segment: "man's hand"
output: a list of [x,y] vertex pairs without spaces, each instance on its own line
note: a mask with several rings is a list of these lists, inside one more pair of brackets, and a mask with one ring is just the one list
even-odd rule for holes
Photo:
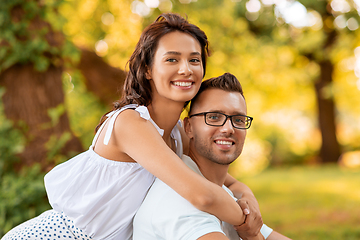
[[246,232],[250,236],[257,236],[259,233],[263,223],[260,211],[259,205],[253,193],[249,187],[243,183],[238,181],[229,174],[227,174],[224,185],[228,187],[233,193],[236,198],[240,200],[237,201],[243,211],[243,212],[246,217],[244,223],[239,226],[235,226],[242,232]]
[[234,226],[234,227],[240,236],[244,239],[250,239],[259,235],[260,234],[260,230],[263,225],[263,223],[261,215],[259,210],[259,206],[257,202],[255,197],[249,197],[243,196],[242,198],[237,201],[246,216],[245,221],[244,223],[238,226]]

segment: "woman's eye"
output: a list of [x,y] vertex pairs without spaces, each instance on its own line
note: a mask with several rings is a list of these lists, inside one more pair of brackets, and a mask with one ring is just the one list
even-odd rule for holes
[[191,59],[190,62],[198,63],[202,62],[198,59]]
[[165,61],[169,62],[176,62],[176,59],[170,58]]

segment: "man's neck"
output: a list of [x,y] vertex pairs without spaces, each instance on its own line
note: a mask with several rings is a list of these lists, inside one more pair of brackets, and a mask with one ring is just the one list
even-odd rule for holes
[[203,176],[210,181],[220,186],[224,184],[226,176],[228,171],[229,165],[223,165],[215,163],[198,155],[190,148],[189,155],[189,156],[197,165]]

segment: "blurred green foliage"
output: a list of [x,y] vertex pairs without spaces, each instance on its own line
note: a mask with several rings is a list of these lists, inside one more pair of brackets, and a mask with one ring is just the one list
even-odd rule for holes
[[[19,160],[16,155],[16,154],[22,151],[24,144],[24,139],[22,134],[19,130],[15,129],[10,121],[6,119],[3,113],[3,106],[1,101],[0,103],[0,134],[1,138],[0,143],[0,237],[2,236],[13,227],[29,219],[38,215],[45,210],[50,208],[47,199],[44,187],[43,178],[45,174],[41,170],[39,165],[35,165],[31,167],[25,167],[19,172],[14,169]],[[3,93],[4,89],[0,88],[0,97]]]
[[84,148],[85,149],[89,148],[92,142],[92,140],[95,134],[95,128],[99,123],[101,118],[104,114],[112,109],[112,106],[106,106],[102,105],[95,95],[88,91],[85,86],[82,74],[78,71],[74,70],[74,71],[65,72],[63,75],[63,88],[66,95],[65,106],[69,115],[70,119],[70,123],[75,135],[80,138]]
[[0,237],[12,228],[29,219],[34,217],[51,208],[47,199],[43,181],[44,174],[39,165],[34,165],[34,166],[22,169],[20,173],[10,172],[2,172],[0,180]]
[[[21,131],[13,127],[12,122],[5,117],[2,103],[0,100],[0,202],[0,237],[12,228],[23,222],[40,214],[44,211],[51,208],[47,199],[43,180],[45,173],[41,171],[40,165],[35,165],[31,167],[23,167],[19,173],[15,165],[20,162],[16,154],[21,153],[24,147],[25,141]],[[90,146],[94,134],[94,130],[101,117],[109,109],[100,103],[93,94],[87,92],[81,74],[75,71],[71,75],[66,71],[63,76],[63,87],[67,96],[65,106],[69,112],[71,124],[74,132],[81,140],[85,149]],[[50,138],[46,146],[49,150],[48,157],[58,163],[68,160],[65,156],[61,155],[58,151],[69,136],[65,134],[59,139]],[[58,116],[64,111],[64,106],[60,105],[56,108],[49,110],[49,115],[55,125],[58,120]],[[6,89],[0,88],[0,98]]]
[[79,58],[79,54],[75,46],[58,32],[67,20],[58,14],[58,8],[64,1],[45,1],[7,0],[3,0],[0,5],[0,41],[2,44],[0,50],[0,71],[4,70],[17,63],[23,64],[28,63],[33,63],[36,70],[40,71],[44,71],[48,68],[50,64],[58,65],[70,60],[76,62]]
[[[7,171],[12,169],[13,164],[18,160],[16,154],[22,151],[24,143],[24,140],[20,131],[13,128],[13,124],[7,119],[3,113],[3,105],[0,101],[0,134],[1,138],[0,145],[0,177]],[[0,97],[4,94],[4,89],[0,87]]]

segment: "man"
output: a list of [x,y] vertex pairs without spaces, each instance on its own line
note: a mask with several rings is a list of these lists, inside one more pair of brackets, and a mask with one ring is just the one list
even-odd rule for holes
[[[246,136],[246,130],[251,126],[252,118],[247,116],[246,105],[241,86],[235,76],[227,73],[219,77],[210,79],[202,83],[200,90],[192,101],[189,117],[184,119],[184,129],[190,139],[189,156],[184,155],[183,160],[191,169],[213,182],[221,186],[232,195],[230,190],[223,186],[229,165],[241,154]],[[219,221],[215,216],[197,209],[160,180],[156,179],[142,205],[135,216],[133,238],[135,240],[143,240],[162,239],[171,240],[190,239],[209,240],[214,239],[218,240],[233,239],[255,239],[284,240],[288,238],[263,225],[260,233],[256,234],[239,226],[235,228],[226,223]]]

